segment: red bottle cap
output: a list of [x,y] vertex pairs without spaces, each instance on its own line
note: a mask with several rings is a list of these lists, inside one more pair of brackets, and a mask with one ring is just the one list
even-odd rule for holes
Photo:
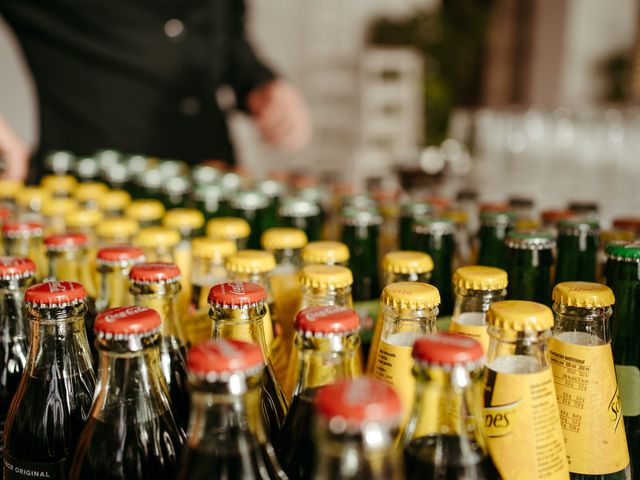
[[12,210],[6,207],[0,207],[0,221],[5,221],[12,217]]
[[452,333],[440,333],[423,337],[416,340],[413,347],[413,358],[420,362],[444,366],[451,366],[465,364],[475,363],[481,360],[484,354],[481,344],[477,341],[469,337],[463,335]]
[[3,225],[2,230],[3,235],[9,238],[24,238],[42,236],[43,232],[43,228],[40,223],[30,222],[8,222]]
[[144,262],[144,251],[140,248],[128,246],[113,246],[100,249],[97,254],[97,262],[103,264],[116,264],[125,263],[127,264],[140,263]]
[[129,276],[131,281],[142,283],[172,283],[180,280],[180,270],[176,264],[165,262],[156,262],[154,263],[143,263],[132,267]]
[[248,307],[265,301],[267,297],[264,288],[256,283],[244,282],[227,282],[218,284],[211,288],[208,299],[209,304],[225,307]]
[[7,279],[28,277],[34,275],[36,271],[36,265],[31,259],[26,258],[7,256],[2,256],[0,259],[0,278]]
[[349,427],[359,427],[362,423],[377,422],[386,422],[396,424],[400,421],[402,413],[402,406],[399,396],[393,388],[383,381],[372,377],[362,377],[354,379],[341,381],[337,383],[322,387],[317,393],[315,399],[315,404],[318,414],[328,420],[340,418],[346,422],[330,422],[330,428],[341,430],[334,433],[341,433]]
[[295,320],[295,328],[299,331],[314,334],[344,334],[356,331],[360,325],[360,320],[358,315],[354,310],[341,306],[313,306],[304,309],[297,314]]
[[87,244],[88,240],[87,235],[80,233],[66,233],[64,234],[59,234],[50,236],[45,238],[44,244],[48,250],[64,250],[76,248],[84,246]]
[[614,219],[613,224],[614,228],[625,229],[631,229],[636,230],[640,229],[640,217],[621,217]]
[[222,374],[238,373],[252,371],[264,367],[264,359],[260,345],[235,340],[217,339],[204,342],[190,349],[187,361],[189,371],[198,376],[203,376],[210,381],[217,381]]
[[94,325],[94,330],[99,337],[110,339],[122,339],[130,335],[138,335],[153,334],[158,333],[161,325],[161,317],[156,311],[150,308],[139,306],[129,306],[108,309],[97,316]]
[[562,220],[569,219],[575,217],[575,213],[570,210],[560,209],[549,209],[541,212],[541,217],[544,223],[551,224],[557,223]]
[[58,281],[51,281],[37,284],[28,288],[25,293],[25,302],[36,306],[49,307],[64,307],[78,303],[86,299],[87,295],[86,291],[82,284],[76,282]]

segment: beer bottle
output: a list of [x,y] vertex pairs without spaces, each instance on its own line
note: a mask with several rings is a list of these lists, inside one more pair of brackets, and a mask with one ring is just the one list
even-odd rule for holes
[[472,242],[469,227],[469,220],[468,213],[463,210],[448,210],[442,213],[443,218],[453,221],[455,225],[455,232],[454,236],[455,242],[455,253],[454,264],[456,268],[462,266],[469,265],[472,261],[473,256],[472,251]]
[[623,415],[629,453],[631,460],[632,478],[640,478],[640,396],[638,392],[640,388],[640,337],[638,333],[637,323],[640,313],[638,309],[638,292],[640,292],[640,243],[612,244],[607,247],[607,283],[614,293],[616,301],[611,322],[612,328],[612,345]]
[[73,192],[77,185],[77,181],[76,178],[70,175],[48,175],[43,177],[40,183],[41,187],[50,192],[53,198],[67,198],[71,197]]
[[267,304],[267,294],[263,287],[255,283],[243,282],[229,282],[216,285],[211,289],[209,296],[210,310],[210,316],[213,322],[213,339],[239,340],[254,343],[260,346],[266,367],[264,370],[260,403],[263,419],[265,423],[267,436],[272,441],[277,439],[285,419],[287,404],[282,388],[275,376],[265,340],[263,320],[268,313]]
[[186,383],[187,379],[185,338],[179,316],[177,299],[181,286],[180,282],[181,278],[179,269],[174,263],[144,263],[133,266],[130,271],[130,289],[136,305],[154,309],[159,313],[162,321],[161,330],[160,356],[162,373],[166,382],[174,410],[174,415],[179,426],[184,428],[188,417],[189,401]]
[[20,189],[16,197],[16,203],[17,207],[16,212],[16,218],[25,222],[42,222],[42,212],[43,206],[46,202],[50,201],[52,197],[50,192],[40,187],[30,186],[25,186]]
[[450,316],[453,310],[453,294],[451,281],[453,270],[453,263],[455,255],[455,237],[456,227],[454,221],[442,219],[422,219],[414,224],[415,241],[418,250],[425,252],[432,258],[434,266],[430,283],[436,287],[440,293],[441,303],[440,312],[441,316]]
[[598,283],[580,282],[565,282],[556,285],[553,291],[553,309],[555,316],[554,335],[549,344],[551,362],[571,475],[572,479],[605,479],[631,478],[629,458],[611,347],[608,321],[611,316],[614,299],[612,289]]
[[514,213],[501,211],[486,211],[481,213],[479,236],[479,247],[477,265],[496,267],[506,270],[507,266],[507,248],[505,241],[508,235],[513,228],[515,221]]
[[216,184],[219,180],[221,176],[222,172],[214,165],[203,162],[203,163],[196,165],[192,167],[190,172],[193,185],[195,186]]
[[71,174],[74,170],[76,162],[76,157],[71,152],[59,150],[61,151],[50,151],[45,154],[45,171],[55,174],[61,175],[66,174]]
[[8,480],[34,478],[67,479],[70,461],[78,439],[90,412],[95,386],[95,377],[84,323],[86,291],[81,284],[74,282],[46,282],[29,287],[25,293],[25,301],[31,322],[30,349],[26,367],[6,418],[4,432],[4,478]]
[[331,265],[347,266],[350,255],[348,246],[341,242],[333,241],[310,241],[303,249],[301,254],[304,265],[312,265],[316,264]]
[[491,305],[495,302],[504,300],[507,294],[508,277],[506,271],[493,267],[476,266],[458,267],[453,277],[456,298],[450,331],[473,338],[481,344],[485,353],[489,346],[489,336],[487,332],[486,313]]
[[140,199],[151,199],[156,200],[163,204],[164,209],[164,204],[161,200],[161,191],[163,179],[162,174],[156,166],[145,170],[133,178],[134,188],[134,192],[132,192],[132,197]]
[[518,221],[524,220],[528,221],[533,219],[534,200],[531,198],[520,196],[512,196],[508,202],[509,209],[514,213]]
[[303,230],[307,236],[308,240],[311,242],[319,241],[322,235],[323,222],[321,209],[319,205],[311,201],[295,197],[285,199],[279,209],[279,216],[282,225],[286,227],[295,228]]
[[78,208],[77,202],[71,198],[52,198],[43,205],[42,210],[42,219],[45,235],[52,235],[65,233],[66,229],[66,224],[65,219],[70,213]]
[[260,192],[254,191],[242,191],[234,194],[230,202],[234,216],[245,219],[249,224],[250,228],[250,232],[247,244],[248,248],[256,249],[260,248],[260,238],[264,229],[276,226],[266,224],[269,202],[268,198]]
[[542,224],[543,228],[551,232],[557,237],[557,226],[559,222],[570,219],[574,218],[575,214],[569,210],[561,209],[550,209],[541,211],[541,216]]
[[208,237],[218,240],[233,240],[236,244],[238,250],[246,249],[251,229],[249,224],[245,219],[236,217],[217,217],[208,221],[206,228],[206,232]]
[[479,384],[483,362],[483,350],[476,340],[453,333],[442,333],[417,339],[413,347],[414,373],[416,384],[416,395],[411,417],[402,436],[406,474],[407,480],[448,479],[459,479],[496,480],[501,478],[487,450],[487,440],[484,433]]
[[567,281],[581,281],[594,282],[596,278],[597,255],[599,240],[599,230],[597,221],[575,219],[561,221],[558,225],[558,238],[557,242],[558,248],[555,276],[555,284]]
[[115,218],[124,216],[127,208],[131,202],[131,197],[129,193],[124,190],[117,189],[109,191],[102,195],[99,200],[99,207],[105,217],[110,218]]
[[507,270],[509,278],[509,286],[506,297],[511,300],[528,300],[548,305],[551,294],[551,277],[554,260],[553,253],[555,242],[551,234],[546,232],[524,231],[526,232],[512,232],[507,236],[506,244],[508,248],[507,255]]
[[399,231],[399,250],[410,250],[418,248],[415,242],[413,230],[413,224],[422,219],[428,218],[433,215],[433,207],[428,201],[409,201],[401,204],[398,233]]
[[125,210],[125,215],[139,223],[140,228],[144,228],[154,226],[160,226],[165,209],[162,203],[157,200],[149,199],[139,199],[137,200],[133,200]]
[[144,251],[139,248],[128,246],[111,246],[101,248],[97,254],[97,268],[100,275],[100,287],[96,304],[96,312],[100,313],[108,309],[113,308],[127,306],[133,304],[133,297],[130,292],[130,287],[129,274],[132,267],[144,262]]
[[75,189],[73,193],[74,197],[82,209],[93,210],[99,210],[99,202],[102,196],[107,193],[109,189],[104,183],[98,182],[88,182],[79,184]]
[[188,199],[188,195],[191,189],[191,183],[188,177],[184,176],[163,175],[159,198],[162,202],[167,210],[171,209],[184,208],[186,205]]
[[3,223],[2,232],[4,254],[11,256],[31,259],[36,265],[36,276],[37,281],[47,276],[47,266],[43,241],[43,229],[41,224],[29,222],[10,222]]
[[281,464],[290,479],[310,479],[314,463],[312,429],[313,398],[317,389],[321,386],[345,379],[354,378],[361,375],[361,365],[359,359],[360,340],[358,335],[359,325],[359,318],[356,312],[348,308],[336,305],[309,307],[299,312],[295,320],[297,359],[293,396],[276,448]]
[[102,248],[110,246],[125,245],[131,245],[136,235],[139,231],[139,224],[133,219],[125,217],[109,217],[100,222],[96,227],[96,234],[98,238],[98,245]]
[[219,215],[219,211],[220,203],[222,199],[222,190],[219,185],[211,184],[204,185],[196,185],[192,193],[192,200],[195,207],[203,214],[206,222]]
[[127,166],[123,163],[116,163],[101,171],[101,178],[106,182],[110,189],[121,190],[125,188],[130,180],[130,174]]
[[312,478],[316,480],[369,480],[380,479],[399,480],[404,478],[401,459],[395,443],[402,415],[402,404],[395,390],[384,382],[370,377],[362,377],[357,379],[345,380],[323,387],[317,392],[314,403],[317,414],[315,425],[315,470]]
[[125,184],[125,188],[132,196],[135,199],[146,198],[142,194],[138,187],[138,182],[144,172],[152,167],[157,161],[156,159],[138,154],[124,156],[123,164],[126,168],[127,173],[126,176],[127,180]]
[[175,262],[176,259],[175,250],[181,239],[180,235],[177,231],[162,227],[147,227],[140,230],[134,240],[134,244],[144,250],[146,261],[151,262]]
[[256,189],[267,198],[269,203],[265,215],[265,220],[264,224],[270,226],[267,228],[272,228],[279,225],[279,212],[281,204],[287,190],[286,186],[283,182],[273,179],[266,179],[257,183]]
[[503,477],[537,480],[550,479],[569,479],[569,474],[552,371],[548,361],[548,343],[553,325],[553,314],[548,307],[535,302],[507,300],[491,304],[487,314],[488,330],[491,339],[487,357],[487,367],[485,371],[483,403],[486,430],[490,454]]
[[75,175],[79,181],[85,183],[94,182],[99,176],[99,165],[97,159],[90,157],[82,157],[77,159],[75,165]]
[[264,371],[263,351],[258,345],[234,340],[218,339],[204,343],[192,348],[189,353],[189,364],[192,410],[187,444],[178,479],[187,480],[229,479],[234,478],[264,480],[286,478],[280,467],[265,433],[265,426],[260,413],[260,397]]
[[412,406],[415,389],[415,381],[411,373],[413,362],[411,355],[411,350],[416,339],[427,334],[436,333],[436,320],[440,298],[438,290],[434,286],[419,282],[398,282],[385,287],[382,293],[381,301],[384,314],[384,321],[374,369],[374,376],[392,385],[399,393],[402,403],[405,421]]

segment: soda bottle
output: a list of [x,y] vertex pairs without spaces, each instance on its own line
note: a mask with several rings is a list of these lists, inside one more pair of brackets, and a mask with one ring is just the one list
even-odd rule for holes
[[96,304],[96,312],[100,313],[108,309],[113,308],[127,306],[133,304],[133,297],[130,291],[130,285],[129,274],[132,267],[145,262],[144,251],[140,248],[128,246],[113,246],[101,248],[98,252],[96,261],[98,270],[100,274],[100,288]]
[[[191,189],[191,180],[185,175],[175,176],[173,174],[165,175],[163,177],[159,197],[166,209],[171,209],[184,208],[188,199],[188,195]],[[164,162],[160,165],[161,173]]]
[[188,358],[190,377],[192,409],[188,439],[178,479],[183,480],[236,479],[286,479],[274,454],[273,448],[266,437],[265,428],[260,411],[260,387],[264,370],[263,351],[258,345],[234,340],[217,339],[191,348]]
[[32,186],[23,186],[18,192],[16,198],[16,218],[17,218],[24,222],[42,222],[42,209],[44,204],[52,199],[50,191],[44,189],[44,188]]
[[222,172],[213,162],[205,161],[200,164],[193,166],[190,171],[192,182],[195,186],[216,184],[220,179]]
[[597,221],[574,219],[561,221],[558,225],[558,238],[557,242],[558,248],[555,276],[555,284],[567,281],[579,281],[596,282],[596,270],[599,239],[599,229]]
[[318,264],[347,266],[350,255],[349,247],[342,242],[332,241],[310,241],[303,249],[301,254],[304,265],[311,265]]
[[315,202],[296,197],[292,197],[284,200],[279,210],[280,221],[283,226],[303,230],[310,242],[314,242],[319,241],[322,236],[322,229],[323,225],[322,212],[320,206]]
[[104,247],[122,245],[131,245],[135,237],[139,230],[139,223],[132,219],[125,217],[111,217],[103,219],[96,228],[96,232],[99,246]]
[[139,223],[140,228],[144,228],[154,226],[160,226],[165,210],[164,206],[160,201],[153,199],[138,199],[132,201],[126,209],[125,211],[125,215]]
[[222,190],[219,185],[211,184],[204,185],[196,185],[192,193],[192,199],[195,206],[204,216],[206,222],[219,215],[220,202],[222,201]]
[[260,248],[260,238],[264,230],[276,225],[267,223],[268,215],[269,199],[264,195],[257,191],[241,191],[234,194],[231,198],[230,204],[233,210],[233,215],[244,219],[250,224],[250,233],[247,244],[248,248],[256,249]]
[[4,479],[11,480],[37,478],[67,479],[70,461],[79,436],[89,415],[95,387],[95,377],[84,323],[86,291],[81,284],[74,282],[46,282],[29,287],[25,293],[25,301],[31,322],[30,349],[26,367],[6,418],[4,433]]
[[156,311],[143,307],[130,306],[110,309],[100,314],[95,321],[95,333],[100,354],[100,363],[98,374],[101,380],[97,387],[90,417],[79,438],[71,466],[70,479],[123,479],[172,478],[176,475],[185,437],[184,431],[178,427],[171,411],[171,404],[160,366],[159,348],[161,319]]
[[42,224],[30,222],[16,222],[10,221],[4,223],[2,227],[2,235],[4,251],[5,254],[11,256],[31,259],[36,265],[36,279],[39,280],[45,278],[47,274],[47,265],[43,241],[43,229]]
[[68,214],[65,219],[66,226],[68,231],[78,233],[83,233],[87,238],[87,247],[86,258],[93,276],[94,276],[94,283],[97,284],[99,280],[95,262],[98,246],[96,231],[97,226],[103,221],[103,215],[99,210],[81,209]]
[[[433,266],[433,262],[430,256],[426,253],[413,251],[395,251],[384,255],[382,268],[383,272],[383,287],[399,282],[416,282],[429,283]],[[371,346],[367,360],[367,373],[372,373],[374,367],[383,325],[383,312],[380,308],[378,314],[375,326]]]
[[620,217],[614,218],[612,224],[615,231],[623,232],[628,234],[631,236],[630,240],[640,238],[640,217],[628,216]]
[[94,182],[99,176],[99,165],[97,159],[90,157],[80,157],[76,159],[75,168],[75,175],[79,181],[85,183]]
[[130,290],[134,297],[136,305],[154,309],[159,313],[162,321],[161,330],[160,359],[162,371],[167,385],[174,410],[174,415],[179,426],[184,427],[188,418],[189,400],[187,389],[187,379],[185,338],[179,316],[177,299],[181,286],[180,282],[181,278],[179,269],[175,264],[158,262],[137,264],[132,267],[129,275],[131,283]]
[[76,162],[76,157],[71,152],[59,150],[60,151],[48,151],[45,156],[45,171],[56,174],[71,174],[74,170]]
[[478,265],[495,267],[507,270],[507,248],[505,241],[508,235],[513,228],[515,223],[515,216],[512,212],[498,211],[483,211],[480,217],[479,246],[477,263]]
[[553,315],[549,307],[530,301],[507,300],[491,304],[487,316],[490,341],[484,378],[483,412],[490,453],[503,478],[536,479],[569,479],[569,473],[552,372],[548,359],[548,343],[553,325]]
[[432,216],[434,211],[433,206],[427,201],[410,200],[402,204],[400,208],[400,214],[398,231],[399,235],[398,241],[400,250],[411,250],[417,248],[413,231],[413,225],[418,221]]
[[454,274],[453,281],[456,297],[454,311],[450,327],[450,331],[473,338],[483,346],[483,352],[487,352],[489,345],[489,336],[487,332],[486,313],[492,303],[504,300],[507,294],[508,277],[505,271],[494,267],[472,266],[458,268]]
[[296,333],[295,344],[297,351],[297,364],[295,368],[293,397],[276,447],[281,464],[290,479],[303,479],[310,478],[314,463],[314,454],[312,437],[313,399],[318,387],[341,380],[361,376],[361,364],[359,360],[360,339],[358,334],[359,326],[359,318],[356,312],[348,308],[334,305],[310,307],[300,311],[296,317],[295,324]]
[[127,191],[118,189],[116,190],[112,190],[102,195],[99,200],[99,207],[106,218],[116,218],[124,216],[127,208],[131,202],[131,196]]
[[472,262],[472,242],[469,227],[469,220],[468,213],[463,210],[448,210],[442,213],[443,218],[453,221],[456,227],[454,236],[455,242],[455,253],[454,264],[456,267],[468,265]]
[[555,241],[550,233],[528,231],[530,232],[512,232],[507,236],[506,244],[508,248],[507,255],[507,270],[509,278],[509,286],[506,297],[511,300],[528,300],[548,305],[551,294],[551,278],[554,261],[553,251],[555,247]]
[[214,239],[223,240],[231,240],[235,242],[238,250],[246,249],[247,248],[250,231],[250,225],[245,219],[236,217],[217,217],[208,221],[206,228],[207,236]]
[[454,266],[455,250],[455,239],[456,227],[454,221],[443,219],[423,219],[414,224],[415,241],[418,250],[425,252],[432,258],[434,266],[430,283],[439,289],[442,302],[439,313],[444,316],[450,316],[453,310],[453,295],[451,281]]
[[638,297],[640,293],[640,243],[612,244],[607,247],[607,283],[614,293],[616,301],[611,321],[612,329],[612,344],[616,373],[618,379],[624,424],[631,463],[632,478],[640,478],[640,396],[638,392],[640,388],[640,337],[637,326],[637,320],[640,316]]
[[72,196],[73,192],[77,186],[77,179],[71,175],[47,175],[42,178],[40,182],[41,187],[50,192],[53,198],[68,198]]
[[78,208],[77,202],[71,198],[53,198],[46,202],[42,208],[42,220],[44,228],[44,234],[49,235],[60,234],[66,232],[66,225],[65,218],[69,213]]
[[554,336],[549,342],[550,356],[571,475],[571,479],[606,479],[631,478],[629,458],[611,347],[608,321],[611,315],[614,298],[612,289],[598,283],[580,282],[565,282],[556,285],[553,291],[553,310],[555,315]]
[[132,193],[134,198],[145,199],[151,199],[159,201],[164,206],[164,202],[161,201],[162,197],[161,192],[163,177],[157,166],[154,166],[145,170],[132,179],[136,190]]
[[508,205],[510,210],[515,214],[518,221],[528,221],[533,220],[533,212],[535,204],[534,200],[531,198],[520,196],[513,196],[509,198]]
[[413,357],[415,361],[414,373],[416,384],[416,395],[411,417],[402,436],[406,476],[408,480],[454,479],[497,480],[501,478],[495,465],[487,451],[487,440],[484,433],[479,384],[484,360],[481,345],[473,339],[454,333],[442,333],[417,339],[413,348]]
[[286,185],[282,182],[275,179],[266,179],[256,183],[256,189],[268,199],[268,206],[264,215],[264,225],[269,225],[268,229],[279,225],[279,210],[287,189]]
[[395,390],[384,382],[371,377],[362,377],[357,379],[345,380],[323,387],[317,392],[314,403],[316,411],[315,432],[315,469],[312,479],[317,480],[399,480],[404,478],[401,458],[395,443],[402,415],[402,404]]
[[77,201],[81,208],[89,210],[99,210],[99,202],[101,197],[109,190],[105,183],[93,181],[85,182],[80,184],[74,189],[73,194],[74,197]]
[[145,257],[148,262],[175,262],[176,257],[175,250],[180,241],[180,235],[177,231],[161,227],[147,227],[140,230],[134,240],[135,245],[143,249],[145,253]]
[[402,402],[405,419],[410,411],[414,397],[415,381],[411,373],[413,362],[411,355],[412,348],[416,339],[427,334],[436,333],[436,320],[440,298],[437,288],[429,284],[418,282],[398,282],[385,287],[382,293],[381,300],[384,316],[384,321],[374,369],[374,376],[390,384],[397,390]]
[[276,378],[269,356],[264,334],[263,318],[268,314],[267,303],[267,294],[263,287],[255,283],[243,282],[229,282],[216,285],[211,289],[209,296],[210,310],[210,316],[213,322],[213,329],[212,338],[217,339],[239,340],[258,344],[261,348],[266,367],[263,376],[260,402],[262,415],[265,423],[267,437],[271,440],[277,439],[283,424],[287,408],[287,402],[280,384]]

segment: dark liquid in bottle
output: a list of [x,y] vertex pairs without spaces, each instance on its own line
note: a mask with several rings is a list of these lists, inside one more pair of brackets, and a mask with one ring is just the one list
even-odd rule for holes
[[0,341],[0,455],[2,454],[4,446],[4,438],[3,433],[5,420],[8,413],[11,402],[19,384],[27,360],[28,342],[26,337],[18,338],[12,338],[5,336]]
[[178,471],[178,463],[181,457],[184,440],[184,433],[174,422],[171,413],[166,413],[154,419],[143,423],[117,424],[108,424],[91,417],[79,440],[79,445],[71,474],[72,479],[114,480],[121,479],[174,479]]
[[267,366],[263,375],[260,403],[267,436],[272,441],[278,438],[285,420],[286,412],[286,399],[281,389],[276,388],[275,376],[270,366]]
[[179,426],[185,429],[188,421],[190,400],[187,388],[188,376],[186,364],[186,352],[184,347],[168,348],[167,344],[163,343],[161,347],[160,355],[161,367],[169,392],[173,408],[174,418]]
[[313,471],[315,447],[312,441],[313,397],[313,390],[308,390],[294,397],[277,443],[277,452],[282,466],[290,479],[303,479],[310,478]]
[[453,435],[430,435],[415,439],[406,448],[404,453],[406,474],[408,480],[480,480],[501,479],[500,475],[492,460],[488,455],[483,453],[478,445],[466,439]]
[[94,325],[97,314],[96,304],[94,298],[89,297],[85,300],[87,307],[87,312],[85,316],[85,325],[88,343],[91,351],[92,362],[95,370],[97,369],[99,356],[98,351],[95,344],[95,338]]

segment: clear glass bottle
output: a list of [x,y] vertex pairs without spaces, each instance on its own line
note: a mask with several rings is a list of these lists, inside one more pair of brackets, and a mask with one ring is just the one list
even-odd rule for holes
[[159,200],[153,199],[138,199],[132,201],[126,209],[125,212],[126,216],[133,219],[139,223],[140,228],[144,228],[154,226],[160,226],[162,218],[165,212],[164,205]]
[[42,224],[38,223],[22,222],[10,222],[3,223],[2,230],[2,235],[4,251],[6,255],[18,257],[25,257],[31,259],[36,265],[36,279],[40,280],[46,277],[47,273],[47,263],[45,257],[45,251],[43,241],[43,229]]
[[96,319],[94,328],[100,353],[99,381],[89,419],[80,436],[71,467],[70,479],[122,479],[173,478],[177,473],[185,436],[184,431],[177,425],[171,410],[171,402],[161,369],[159,352],[161,319],[156,311],[143,307],[128,306],[110,309],[100,314]]
[[237,248],[239,250],[246,249],[248,245],[248,241],[251,231],[250,224],[244,218],[234,217],[217,217],[209,220],[206,227],[207,236],[214,239],[232,240],[236,242]]
[[113,246],[101,248],[98,252],[97,257],[97,265],[100,276],[100,288],[96,304],[96,312],[99,313],[110,308],[122,307],[133,304],[133,297],[130,291],[130,285],[129,274],[132,267],[145,262],[144,251],[140,248],[128,246]]
[[46,282],[29,287],[25,293],[25,301],[31,322],[30,349],[26,367],[8,413],[4,433],[4,478],[8,480],[31,478],[67,479],[71,458],[81,432],[90,412],[95,386],[95,377],[84,323],[86,291],[81,284],[74,282]]
[[42,216],[45,235],[52,235],[65,233],[66,229],[66,225],[65,218],[69,213],[78,208],[77,202],[71,198],[52,198],[43,205],[42,212]]
[[96,232],[98,240],[98,244],[100,248],[119,245],[132,245],[135,236],[139,230],[139,223],[132,219],[125,217],[107,217],[96,226]]
[[334,265],[347,266],[350,255],[349,249],[347,245],[341,242],[333,241],[310,241],[303,249],[301,254],[303,263],[305,265],[321,264],[326,265]]
[[87,249],[86,258],[93,276],[94,276],[94,283],[98,284],[99,280],[99,276],[97,272],[95,260],[98,248],[98,242],[96,232],[96,228],[103,220],[103,214],[99,210],[85,209],[81,209],[70,213],[66,216],[65,221],[68,232],[81,233],[87,236]]
[[145,253],[145,257],[148,262],[175,262],[176,258],[175,250],[180,242],[180,235],[177,231],[168,229],[163,227],[148,227],[140,230],[134,241],[134,245],[143,249]]
[[295,319],[297,359],[297,363],[292,401],[276,446],[278,456],[285,471],[290,479],[303,479],[310,478],[314,464],[314,453],[312,437],[313,397],[319,387],[345,379],[355,378],[362,374],[360,358],[359,318],[356,312],[348,308],[336,305],[309,307],[299,312]]
[[22,181],[21,181],[4,178],[0,180],[0,206],[8,209],[13,214],[17,214],[17,198],[22,189],[25,187]]

